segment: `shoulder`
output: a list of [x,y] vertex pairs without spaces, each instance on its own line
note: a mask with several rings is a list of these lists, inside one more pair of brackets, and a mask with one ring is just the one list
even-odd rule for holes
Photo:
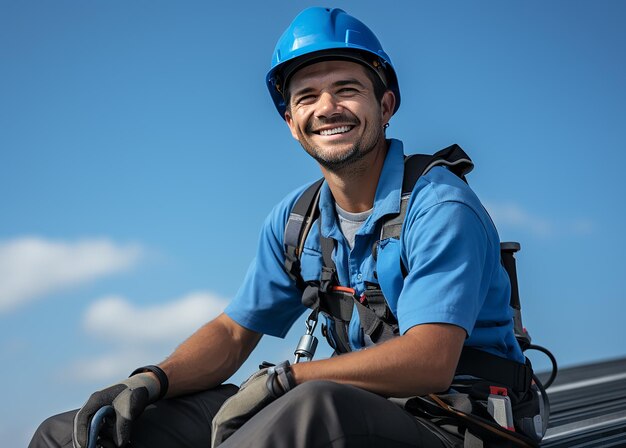
[[496,228],[488,213],[475,193],[468,184],[446,168],[440,166],[432,169],[418,180],[411,195],[403,227],[404,241],[408,244],[407,238],[421,237],[415,233],[430,235],[434,238],[439,238],[444,235],[449,236],[457,234],[466,237],[470,235],[484,241],[489,245],[497,246],[498,237]]
[[467,183],[446,168],[441,166],[436,166],[424,175],[417,181],[412,193],[407,216],[411,219],[418,219],[434,207],[446,204],[455,208],[467,208],[475,214],[487,225],[491,223],[491,221],[479,198]]
[[480,206],[480,201],[469,185],[456,175],[446,168],[442,166],[436,166],[424,175],[417,181],[412,193],[413,203],[424,209],[442,202],[460,202],[472,207]]

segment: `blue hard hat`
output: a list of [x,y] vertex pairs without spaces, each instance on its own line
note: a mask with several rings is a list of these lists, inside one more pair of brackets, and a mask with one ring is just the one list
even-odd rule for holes
[[396,98],[394,114],[400,106],[400,95],[397,77],[389,56],[385,53],[379,41],[371,30],[362,22],[340,9],[334,8],[312,7],[304,10],[295,18],[279,39],[273,53],[271,68],[266,77],[266,81],[270,94],[279,113],[283,119],[286,108],[283,92],[290,76],[298,69],[305,65],[318,60],[341,59],[353,60],[367,66],[379,75],[387,88],[393,92]]

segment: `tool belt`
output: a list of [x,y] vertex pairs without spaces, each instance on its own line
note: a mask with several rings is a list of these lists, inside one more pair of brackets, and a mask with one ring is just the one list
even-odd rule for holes
[[402,399],[391,399],[410,413],[435,425],[444,434],[441,441],[452,447],[474,448],[489,447],[538,447],[545,430],[541,417],[543,408],[538,389],[533,384],[524,395],[510,388],[499,386],[494,386],[492,382],[479,379],[456,379],[447,393],[433,394]]

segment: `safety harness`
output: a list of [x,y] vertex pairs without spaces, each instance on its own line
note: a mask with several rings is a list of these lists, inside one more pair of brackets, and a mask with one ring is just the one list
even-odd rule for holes
[[[406,409],[417,415],[427,416],[431,421],[449,423],[451,418],[456,424],[456,430],[465,439],[465,446],[481,446],[482,441],[490,443],[505,441],[515,446],[536,446],[546,430],[548,405],[545,392],[540,393],[544,401],[538,400],[539,390],[543,389],[536,379],[529,361],[521,364],[475,348],[464,347],[457,367],[453,386],[457,392],[450,402],[448,395],[432,395],[428,397],[415,397],[405,402]],[[313,311],[307,319],[307,330],[296,350],[296,363],[301,358],[312,358],[318,340],[313,335],[320,313],[324,315],[328,324],[322,324],[322,332],[337,355],[351,351],[348,334],[348,328],[355,309],[358,313],[364,337],[374,343],[383,342],[399,335],[398,323],[387,302],[379,284],[366,283],[365,291],[359,296],[353,288],[340,285],[332,256],[336,240],[322,236],[319,200],[323,178],[307,188],[296,202],[289,216],[284,235],[286,271],[302,292],[302,303]],[[456,143],[432,155],[416,154],[405,157],[400,212],[383,217],[379,239],[372,249],[375,260],[380,242],[389,238],[399,239],[411,194],[418,179],[435,166],[445,166],[466,183],[465,175],[473,169],[473,162]],[[530,345],[530,337],[522,325],[514,253],[519,250],[519,243],[501,243],[501,261],[511,280],[511,303],[514,313],[514,332],[522,350],[537,347]],[[319,280],[306,281],[302,278],[300,259],[308,233],[313,225],[320,226],[320,241],[323,264]],[[403,276],[407,275],[406,267],[398,260]],[[461,405],[461,397],[465,397],[465,402]],[[494,412],[501,417],[494,419]]]
[[[338,354],[351,351],[347,330],[355,308],[358,312],[364,335],[374,343],[382,342],[399,334],[397,319],[388,306],[380,286],[373,283],[366,283],[366,288],[363,294],[357,295],[354,289],[339,284],[336,267],[332,257],[336,240],[320,235],[320,241],[323,265],[319,281],[305,282],[300,275],[300,257],[306,237],[314,221],[321,229],[321,218],[318,207],[320,190],[324,179],[320,179],[309,187],[296,202],[291,212],[287,223],[284,237],[286,270],[303,292],[302,303],[315,312],[324,314],[332,324],[330,329],[323,325],[323,334]],[[465,181],[465,175],[473,169],[473,163],[458,145],[453,145],[433,155],[416,154],[406,157],[400,207],[399,213],[388,216],[383,220],[379,241],[373,246],[373,256],[377,256],[378,243],[388,238],[399,239],[411,193],[415,184],[421,175],[438,165],[444,165]],[[404,275],[407,270],[401,266]]]

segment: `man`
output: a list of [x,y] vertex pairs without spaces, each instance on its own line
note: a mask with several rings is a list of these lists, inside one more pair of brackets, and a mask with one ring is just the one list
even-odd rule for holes
[[[385,130],[401,102],[396,72],[372,31],[340,9],[310,8],[299,14],[278,41],[267,83],[275,105],[296,140],[318,162],[325,180],[319,192],[319,217],[308,231],[295,274],[286,269],[285,234],[292,210],[309,186],[298,189],[277,205],[264,223],[257,254],[240,291],[224,313],[198,330],[159,366],[140,367],[130,378],[93,394],[81,409],[50,418],[36,432],[30,447],[86,447],[88,422],[99,407],[112,404],[116,413],[115,427],[105,432],[118,447],[129,442],[135,447],[222,446],[244,447],[355,446],[455,446],[463,443],[463,434],[444,431],[427,419],[413,415],[387,398],[423,396],[449,390],[464,347],[475,347],[499,359],[521,364],[525,361],[512,330],[509,278],[500,263],[498,236],[489,217],[467,184],[445,167],[436,166],[419,178],[413,189],[399,237],[378,241],[384,217],[400,212],[404,158],[402,142],[385,138]],[[382,338],[363,331],[363,315],[354,312],[345,328],[328,318],[325,332],[342,355],[323,360],[265,368],[253,375],[241,388],[221,384],[241,366],[265,333],[282,337],[304,310],[301,283],[320,289],[318,280],[332,270],[335,292],[351,291],[365,302],[373,288],[383,292],[395,336]],[[330,240],[330,253],[320,246]],[[377,260],[371,251],[378,244]],[[346,337],[340,350],[342,331]]]

